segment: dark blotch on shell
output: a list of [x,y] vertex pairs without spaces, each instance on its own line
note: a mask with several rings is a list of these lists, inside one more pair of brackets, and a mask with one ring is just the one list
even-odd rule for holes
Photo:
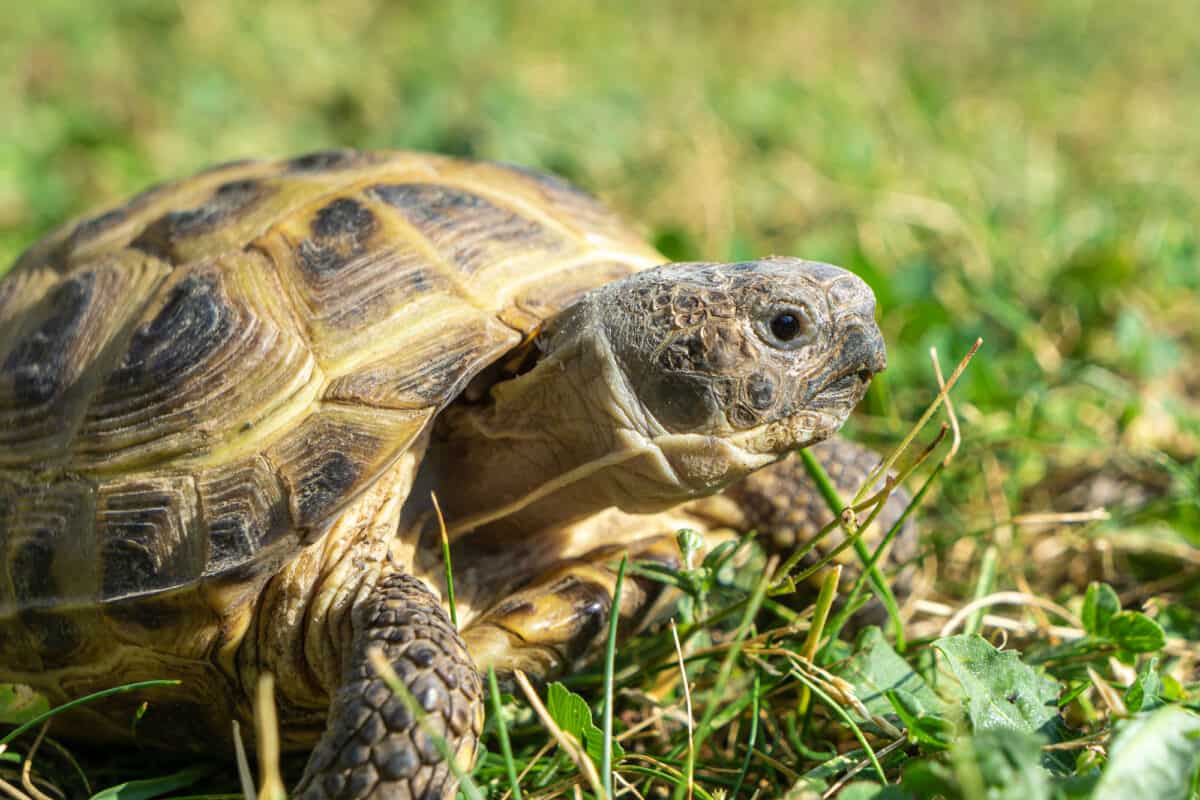
[[369,237],[376,230],[377,222],[373,214],[358,202],[350,198],[338,198],[319,210],[311,226],[312,234],[319,239],[325,239],[337,237],[347,237],[361,241]]
[[176,261],[175,244],[178,240],[205,234],[215,230],[230,218],[245,211],[268,194],[264,185],[254,179],[246,179],[226,183],[218,187],[208,201],[201,205],[191,209],[169,212],[150,223],[131,243],[132,247],[168,261]]
[[16,597],[22,606],[45,604],[50,602],[58,595],[58,587],[53,576],[53,567],[55,552],[52,531],[43,530],[37,532],[19,545],[11,557],[9,568],[10,577]]
[[300,518],[299,523],[305,526],[311,525],[325,518],[330,510],[347,495],[348,491],[359,476],[359,467],[342,453],[332,452],[310,473],[304,476],[297,490],[297,506]]
[[372,212],[356,200],[349,198],[338,198],[319,210],[311,225],[312,238],[301,242],[298,251],[299,259],[307,271],[321,277],[336,273],[354,259],[359,257],[365,252],[368,241],[378,228],[378,222]]
[[39,609],[26,609],[19,614],[21,621],[34,640],[32,647],[44,664],[52,665],[67,659],[81,644],[81,638],[77,625],[62,613]]
[[209,564],[221,568],[227,565],[236,565],[250,561],[259,549],[272,543],[288,530],[279,508],[272,508],[268,519],[261,519],[247,509],[232,510],[209,520]]
[[404,211],[408,218],[417,224],[433,222],[446,214],[487,207],[495,208],[492,204],[478,195],[454,187],[431,184],[409,183],[411,184],[381,184],[370,187],[368,193],[393,206]]
[[81,221],[70,234],[65,244],[66,250],[73,250],[95,238],[106,231],[118,225],[128,217],[128,207],[119,207]]
[[328,150],[306,154],[292,159],[286,162],[286,168],[291,171],[300,172],[312,172],[345,168],[356,165],[362,161],[362,154],[352,150]]
[[76,276],[60,285],[46,301],[50,313],[37,328],[27,334],[9,354],[0,370],[0,374],[11,377],[16,402],[21,406],[28,407],[48,402],[58,393],[68,368],[67,361],[71,343],[78,333],[78,329],[93,295],[95,280],[95,273],[85,273]]
[[193,275],[179,282],[172,290],[166,303],[154,319],[137,330],[132,338],[122,363],[109,379],[111,384],[130,386],[150,381],[165,382],[186,372],[219,348],[232,332],[232,316],[220,298],[215,279],[208,276]]
[[154,549],[155,523],[148,520],[145,524],[130,522],[110,526],[109,535],[117,537],[105,545],[102,551],[103,562],[102,593],[105,598],[115,598],[137,593],[162,586],[165,582],[160,574],[162,565]]

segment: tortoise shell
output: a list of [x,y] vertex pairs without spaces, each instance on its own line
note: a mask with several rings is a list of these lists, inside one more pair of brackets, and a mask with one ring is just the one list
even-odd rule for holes
[[0,284],[0,616],[47,608],[84,607],[178,587],[285,560],[318,536],[347,504],[419,440],[435,415],[479,372],[534,333],[540,324],[588,289],[664,260],[595,200],[555,178],[508,166],[415,154],[336,151],[283,161],[234,163],[149,190],[124,205],[64,227],[28,249]]

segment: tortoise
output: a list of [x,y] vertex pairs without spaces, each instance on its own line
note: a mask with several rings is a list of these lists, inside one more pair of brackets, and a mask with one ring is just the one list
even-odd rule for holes
[[[757,527],[786,545],[813,525],[815,497],[785,454],[833,436],[886,362],[872,291],[859,277],[830,265],[781,256],[730,264],[669,263],[598,201],[558,178],[514,166],[407,152],[326,151],[287,160],[236,162],[147,190],[126,203],[53,232],[20,256],[0,288],[0,680],[30,685],[57,703],[123,681],[174,677],[179,686],[117,696],[78,710],[72,730],[100,742],[130,739],[195,749],[228,744],[231,720],[249,721],[259,675],[275,675],[282,742],[289,750],[313,750],[296,792],[305,798],[444,797],[456,789],[451,767],[367,658],[376,650],[389,661],[460,765],[471,766],[482,724],[480,669],[560,675],[590,651],[611,610],[615,555],[681,563],[672,533],[683,524],[709,533]],[[835,439],[821,453],[842,486],[854,488],[876,462],[863,448]],[[452,547],[460,628],[447,616],[435,497]],[[635,621],[657,597],[658,585],[637,577],[622,594],[621,615]],[[144,700],[150,712],[130,726]]]

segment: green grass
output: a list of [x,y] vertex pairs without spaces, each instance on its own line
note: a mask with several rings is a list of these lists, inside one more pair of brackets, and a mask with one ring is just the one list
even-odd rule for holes
[[[993,614],[1010,619],[1006,649],[1037,675],[1006,663],[979,680],[979,692],[1043,691],[1051,680],[1068,728],[1030,740],[1028,714],[998,734],[925,699],[897,698],[888,718],[914,742],[897,745],[886,727],[855,716],[889,780],[948,796],[981,797],[989,786],[1041,797],[1106,766],[1105,777],[1078,796],[1117,790],[1134,745],[1150,741],[1149,753],[1192,752],[1163,732],[1195,725],[1179,706],[1194,704],[1200,609],[1200,359],[1200,17],[1193,2],[762,2],[732,10],[729,3],[415,3],[163,2],[72,3],[47,0],[5,17],[0,46],[0,265],[56,223],[167,178],[240,156],[296,153],[334,145],[417,148],[517,162],[558,172],[608,200],[672,258],[727,259],[784,252],[839,263],[861,273],[876,290],[891,363],[848,428],[854,436],[887,451],[938,392],[928,353],[935,346],[946,371],[979,336],[986,342],[953,394],[963,436],[961,450],[930,486],[921,508],[920,607],[903,603],[904,655],[880,643],[825,643],[818,663],[868,677],[906,668],[938,690],[969,644],[938,637],[947,617],[982,591],[1020,591],[1066,607],[1091,625],[1085,640],[1053,635],[1030,606],[990,607],[966,623],[1000,642]],[[778,796],[803,778],[833,786],[865,761],[849,727],[818,700],[796,713],[803,680],[834,699],[845,689],[773,649],[766,635],[776,629],[781,649],[801,647],[787,608],[769,594],[748,628],[735,625],[756,587],[744,574],[740,589],[720,584],[692,607],[725,622],[681,628],[704,749],[696,757],[696,797],[740,787],[741,796]],[[624,743],[619,776],[670,793],[686,765],[687,729],[674,647],[665,630],[620,647],[615,666],[615,735],[667,708],[672,711]],[[474,780],[496,797],[549,739],[521,701],[508,704],[511,766],[491,733]],[[176,771],[138,753],[82,754],[94,788]],[[1113,727],[1117,716],[1085,668],[1132,707],[1127,680],[1171,701],[1156,716]],[[525,797],[581,779],[570,760],[552,748],[527,772]],[[1109,520],[1073,523],[1029,515],[1088,509],[1111,502]],[[605,684],[599,668],[570,682],[597,711]],[[52,746],[42,745],[46,769],[76,794],[80,784]],[[1126,612],[1098,613],[1092,580],[1111,585]],[[1146,611],[1171,637],[1165,645],[1135,636],[1145,625],[1127,609]],[[210,789],[237,792],[231,757]],[[907,484],[915,492],[945,453],[945,445]],[[1183,759],[1141,772],[1187,775]],[[845,796],[870,798],[870,788],[851,787]],[[1067,748],[1039,752],[1048,739]]]

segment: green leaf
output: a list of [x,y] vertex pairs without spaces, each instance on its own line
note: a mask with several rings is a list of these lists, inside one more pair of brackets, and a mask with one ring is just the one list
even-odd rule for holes
[[887,694],[891,693],[913,718],[928,714],[953,723],[955,710],[941,699],[926,682],[890,645],[879,628],[872,626],[862,631],[858,638],[854,655],[834,669],[834,673],[852,684],[856,695],[874,715],[898,717],[898,713]]
[[1091,582],[1087,589],[1081,615],[1084,629],[1090,634],[1099,637],[1106,637],[1110,620],[1121,611],[1121,605],[1117,594],[1113,588],[1107,584],[1098,582]]
[[594,725],[589,707],[584,699],[568,689],[561,682],[553,682],[548,686],[547,709],[555,723],[564,731],[571,734],[581,741],[588,725]]
[[[548,688],[546,705],[551,717],[560,728],[578,740],[594,763],[599,767],[602,761],[603,733],[594,723],[590,708],[584,699],[559,682],[552,682]],[[624,750],[614,738],[612,748],[614,762],[624,756]]]
[[891,690],[885,694],[907,731],[911,740],[937,750],[945,750],[951,746],[957,734],[958,726],[949,720],[933,715],[925,713],[917,704],[913,703],[911,695]]
[[1016,729],[992,728],[957,743],[952,754],[952,761],[961,786],[983,787],[989,800],[1050,800],[1049,776],[1041,765],[1043,737]]
[[12,725],[19,725],[49,711],[49,703],[44,697],[28,687],[18,684],[0,684],[0,723]]
[[955,780],[949,767],[943,763],[929,759],[909,761],[903,768],[900,786],[916,797],[923,798],[943,797],[948,798],[957,798],[961,796],[955,787]]
[[[995,728],[1041,734],[1052,742],[1061,740],[1061,727],[1056,700],[1060,688],[1057,681],[1022,662],[1015,652],[1000,652],[979,635],[958,635],[937,640],[932,645],[942,656],[939,669],[951,680],[942,684],[943,695],[948,695],[962,704],[976,735]],[[1059,752],[1046,752],[1042,762],[1056,774],[1066,774],[1073,769],[1069,759]]]
[[702,566],[714,572],[718,571],[724,564],[734,553],[741,544],[737,541],[730,540],[721,543],[711,550],[705,557],[702,563]]
[[112,786],[102,790],[92,796],[90,800],[147,800],[190,785],[214,770],[209,764],[185,769],[170,775],[148,779],[132,781]]
[[1031,733],[1054,727],[1058,717],[1055,702],[1059,687],[1057,681],[1021,662],[1015,651],[1000,652],[979,635],[959,635],[936,640],[933,645],[943,656],[942,665],[957,682],[957,691],[951,691],[965,706],[973,729],[978,732],[994,728],[1007,728]]
[[880,784],[865,780],[850,782],[837,793],[838,800],[913,800],[913,795],[897,786],[881,786]]
[[1108,627],[1108,637],[1123,649],[1133,653],[1156,652],[1165,646],[1166,638],[1163,628],[1151,618],[1139,612],[1133,611],[1122,611],[1111,618]]
[[1130,712],[1151,711],[1163,705],[1164,701],[1162,697],[1163,685],[1157,669],[1158,658],[1151,658],[1140,670],[1137,678],[1125,693],[1124,700],[1126,707]]
[[1057,780],[1054,784],[1054,800],[1093,800],[1093,795],[1100,776],[1098,770],[1089,773],[1070,776]]
[[1183,800],[1187,798],[1200,760],[1200,716],[1176,706],[1166,706],[1154,711],[1117,724],[1115,736],[1109,750],[1109,759],[1094,793],[1093,800],[1123,800],[1127,798],[1152,798],[1156,800]]

